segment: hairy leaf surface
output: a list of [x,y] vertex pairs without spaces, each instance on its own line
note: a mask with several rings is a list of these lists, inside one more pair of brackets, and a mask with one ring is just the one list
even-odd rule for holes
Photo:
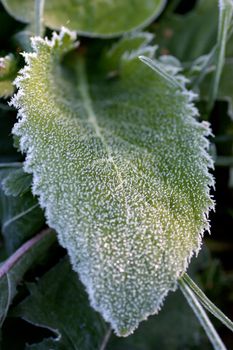
[[[68,249],[74,270],[78,271],[81,279],[88,291],[92,306],[103,314],[104,318],[110,322],[118,335],[127,335],[135,329],[140,321],[159,310],[168,291],[176,288],[176,280],[186,268],[193,253],[199,251],[202,233],[208,228],[207,213],[213,203],[209,195],[209,188],[214,182],[207,168],[213,164],[206,151],[209,143],[205,137],[210,131],[207,123],[201,124],[196,120],[197,112],[191,102],[192,95],[183,86],[183,78],[170,75],[157,60],[148,62],[154,71],[139,60],[137,55],[152,55],[154,50],[149,44],[150,35],[138,34],[138,48],[136,44],[136,37],[127,37],[97,61],[94,69],[85,58],[85,54],[76,50],[68,61],[68,66],[62,64],[63,55],[74,47],[74,35],[63,28],[61,35],[54,34],[52,40],[36,38],[32,41],[36,52],[25,55],[27,64],[17,81],[19,92],[11,102],[19,109],[19,121],[13,132],[20,137],[21,150],[27,153],[25,171],[33,173],[33,190],[40,198],[40,205],[45,208],[49,225],[56,229],[61,244]],[[128,43],[126,50],[125,39]]]
[[[55,29],[60,29],[64,24],[70,29],[74,30],[83,35],[90,36],[104,37],[115,36],[134,29],[144,27],[153,21],[161,12],[167,0],[132,0],[128,1],[122,0],[81,0],[77,1],[69,0],[50,0],[45,2],[44,21],[46,26]],[[34,22],[35,13],[34,6],[34,1],[30,0],[1,0],[7,11],[15,18],[24,22]]]

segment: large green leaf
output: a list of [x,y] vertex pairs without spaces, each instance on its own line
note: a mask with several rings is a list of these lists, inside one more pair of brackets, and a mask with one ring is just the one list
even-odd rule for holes
[[[122,0],[81,0],[77,1],[69,0],[50,0],[45,2],[44,23],[49,27],[55,29],[60,29],[64,24],[70,29],[75,30],[82,35],[102,37],[116,36],[125,32],[144,27],[153,21],[159,15],[167,0],[132,0],[128,1]],[[30,0],[2,0],[3,5],[10,14],[17,19],[24,22],[34,22],[35,13],[34,6],[34,1]]]
[[55,339],[47,339],[40,343],[27,347],[27,349],[56,349],[93,350],[100,349],[101,344],[107,331],[106,325],[100,317],[89,305],[86,294],[77,276],[71,269],[69,262],[65,259],[59,263],[42,277],[37,284],[28,284],[31,295],[27,298],[18,306],[14,312],[14,316],[19,316],[36,325],[48,328],[55,333]]
[[[204,137],[210,133],[208,124],[196,121],[197,111],[191,102],[192,95],[183,87],[183,78],[170,75],[157,60],[147,62],[153,67],[154,71],[140,61],[137,55],[154,53],[148,42],[151,36],[139,34],[138,48],[134,47],[136,39],[128,37],[115,47],[95,62],[95,69],[87,63],[83,52],[75,51],[68,61],[69,68],[61,63],[64,54],[75,46],[73,34],[63,28],[59,36],[54,34],[52,40],[37,38],[33,40],[35,53],[25,55],[27,65],[16,82],[20,91],[11,102],[19,109],[19,121],[13,132],[21,138],[21,150],[28,152],[24,170],[33,173],[33,190],[40,198],[40,203],[45,208],[49,225],[56,229],[61,244],[68,249],[74,270],[78,271],[81,279],[88,291],[92,306],[103,314],[104,318],[110,322],[118,335],[127,335],[135,329],[140,321],[159,310],[168,291],[176,289],[176,280],[186,268],[193,253],[199,251],[202,233],[209,227],[207,217],[209,208],[214,204],[209,195],[209,188],[213,183],[212,176],[207,172],[212,163],[206,151],[209,141]],[[126,50],[122,50],[125,40],[128,44]]]

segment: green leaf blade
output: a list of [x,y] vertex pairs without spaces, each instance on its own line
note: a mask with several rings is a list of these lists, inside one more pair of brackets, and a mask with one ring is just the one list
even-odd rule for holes
[[[94,72],[86,66],[84,57],[80,54],[74,57],[71,73],[58,62],[73,45],[74,36],[64,29],[58,37],[55,33],[52,41],[34,39],[35,53],[25,55],[28,65],[18,79],[19,93],[13,98],[13,104],[20,109],[20,120],[13,132],[21,138],[21,149],[27,152],[26,170],[34,175],[34,193],[39,195],[41,205],[45,208],[49,225],[56,229],[61,244],[67,248],[74,268],[79,274],[89,294],[92,306],[110,322],[118,335],[125,336],[132,332],[141,320],[154,313],[158,312],[168,291],[176,289],[177,279],[186,268],[193,253],[199,251],[202,233],[209,227],[207,216],[213,202],[209,195],[209,187],[213,185],[213,180],[207,169],[213,164],[206,151],[208,144],[206,137],[210,131],[208,125],[199,123],[195,118],[198,113],[191,102],[191,94],[184,88],[175,85],[163,74],[153,71],[139,61],[138,56],[153,51],[151,46],[141,44],[130,53],[124,52],[118,61],[110,57],[118,73],[117,78],[109,79],[109,71],[98,69]],[[95,66],[101,67],[102,58]]]

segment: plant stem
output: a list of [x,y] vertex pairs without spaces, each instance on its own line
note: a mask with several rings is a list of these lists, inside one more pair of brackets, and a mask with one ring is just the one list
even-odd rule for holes
[[42,36],[43,32],[43,18],[44,6],[45,0],[35,0],[35,35],[38,36]]
[[106,333],[104,337],[99,350],[105,350],[106,347],[111,335],[112,329],[111,331],[111,327],[110,326]]
[[188,275],[188,274],[185,273],[180,280],[181,281],[191,289],[202,304],[208,311],[218,319],[227,327],[233,332],[233,323],[217,306],[213,304],[201,290]]
[[10,163],[0,163],[0,168],[19,168],[23,166],[23,163],[21,162],[10,162],[12,163],[8,162]]
[[50,229],[46,229],[32,238],[26,242],[9,257],[0,267],[0,278],[1,278],[9,272],[11,268],[15,265],[20,258],[38,242],[46,236],[46,235],[51,234],[54,232],[54,231]]
[[214,104],[215,98],[216,100],[219,85],[222,71],[224,65],[226,45],[228,36],[228,31],[233,12],[233,7],[231,3],[224,0],[219,0],[219,16],[218,35],[217,39],[216,60],[216,68],[211,87],[209,99],[208,109],[211,110]]
[[180,288],[187,301],[194,312],[200,323],[204,329],[212,345],[215,350],[226,350],[226,348],[215,329],[208,317],[206,313],[195,295],[183,279],[181,278],[179,281]]

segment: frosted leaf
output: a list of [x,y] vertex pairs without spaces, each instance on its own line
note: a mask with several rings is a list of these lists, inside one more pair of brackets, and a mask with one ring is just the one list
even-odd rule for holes
[[[166,0],[104,0],[80,0],[76,1],[70,0],[50,0],[45,2],[43,19],[46,26],[53,29],[59,29],[65,24],[69,29],[77,31],[80,34],[93,37],[110,37],[117,36],[123,33],[134,30],[138,28],[143,28],[150,24],[161,12],[166,4]],[[10,15],[19,20],[25,22],[34,22],[35,13],[33,0],[2,0],[3,5]]]
[[[209,194],[209,187],[214,184],[212,177],[207,171],[212,162],[207,153],[208,142],[205,136],[210,133],[209,126],[196,120],[197,111],[190,100],[192,96],[174,76],[170,76],[156,60],[151,63],[153,70],[138,60],[138,54],[151,54],[153,49],[148,42],[150,37],[146,34],[137,34],[125,38],[107,54],[95,61],[95,71],[82,53],[74,52],[68,67],[61,63],[64,54],[75,46],[73,34],[63,28],[60,35],[54,34],[52,40],[33,38],[34,53],[24,54],[27,64],[17,81],[19,91],[11,102],[19,109],[19,121],[12,131],[21,138],[21,150],[27,153],[25,170],[33,174],[33,192],[40,197],[40,205],[45,208],[48,224],[58,232],[59,241],[68,251],[74,269],[78,273],[88,292],[92,306],[101,313],[105,319],[110,322],[117,335],[125,336],[131,333],[146,316],[158,312],[168,291],[176,288],[177,278],[185,271],[194,252],[198,252],[204,230],[209,228],[207,216],[213,202]],[[123,53],[125,39],[129,43]]]

